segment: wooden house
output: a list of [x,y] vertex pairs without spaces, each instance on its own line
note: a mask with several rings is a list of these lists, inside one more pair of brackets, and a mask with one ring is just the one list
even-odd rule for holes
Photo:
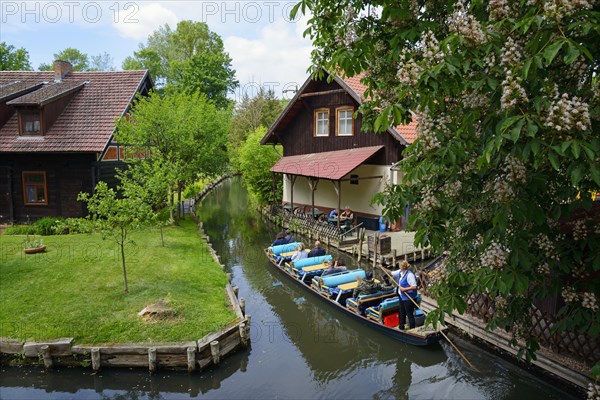
[[[386,184],[400,183],[402,173],[393,166],[401,159],[401,152],[417,137],[416,122],[403,126],[388,128],[384,133],[363,132],[361,113],[354,114],[364,99],[365,86],[360,82],[360,77],[344,78],[335,75],[329,83],[327,72],[322,80],[316,80],[311,77],[304,83],[261,141],[262,145],[283,145],[283,156],[270,171],[283,175],[284,183],[283,201],[294,208],[298,207],[310,210],[313,206],[323,211],[349,207],[358,215],[372,219],[381,216],[382,207],[370,204],[373,195],[384,190]],[[365,219],[365,226],[370,221]],[[371,229],[376,228],[371,222]]]
[[114,180],[115,168],[120,166],[126,154],[113,139],[116,121],[127,113],[137,93],[147,94],[152,85],[148,71],[73,72],[70,63],[56,60],[53,72],[23,71],[0,71],[0,222],[23,222],[47,216],[79,217],[85,215],[85,206],[76,200],[79,192],[92,192],[98,180]]

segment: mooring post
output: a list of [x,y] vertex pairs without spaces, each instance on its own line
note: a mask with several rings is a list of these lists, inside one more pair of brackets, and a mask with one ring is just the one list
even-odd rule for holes
[[232,280],[232,274],[230,273],[225,274],[227,275],[228,282],[231,282]]
[[52,368],[53,364],[52,358],[50,354],[50,348],[48,345],[44,345],[40,348],[43,359],[44,366],[47,370],[48,369]]
[[239,326],[239,332],[242,345],[247,346],[248,342],[247,339],[246,324],[242,322]]
[[217,365],[220,361],[219,344],[219,342],[215,340],[210,343],[211,352],[213,364]]
[[188,347],[187,350],[187,368],[188,372],[193,372],[196,368],[196,348],[194,347]]
[[235,286],[233,287],[233,291],[236,297],[238,297],[239,289],[239,287]]
[[241,310],[244,315],[245,313],[245,300],[242,296],[239,300],[239,305]]
[[157,366],[156,348],[151,346],[148,350],[148,357],[149,371],[153,373],[154,372],[156,372]]
[[98,347],[95,347],[91,349],[91,357],[92,367],[94,371],[96,371],[100,370],[101,365],[100,350]]

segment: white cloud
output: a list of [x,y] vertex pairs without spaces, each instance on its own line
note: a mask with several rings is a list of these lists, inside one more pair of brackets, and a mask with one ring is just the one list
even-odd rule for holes
[[164,7],[158,3],[130,3],[135,7],[120,11],[118,21],[113,21],[113,25],[122,36],[140,41],[145,40],[149,35],[160,27],[167,23],[174,28],[178,21],[176,14],[172,11]]
[[[303,21],[296,23],[291,23],[284,21],[277,21],[263,27],[255,39],[249,39],[237,36],[229,36],[224,39],[225,48],[232,59],[232,63],[237,77],[240,82],[239,96],[246,91],[252,94],[253,87],[257,84],[268,86],[273,89],[278,96],[282,96],[281,89],[293,89],[297,84],[298,88],[307,78],[306,70],[310,64],[311,41],[302,37],[304,26]],[[285,97],[289,98],[294,94],[288,93]]]

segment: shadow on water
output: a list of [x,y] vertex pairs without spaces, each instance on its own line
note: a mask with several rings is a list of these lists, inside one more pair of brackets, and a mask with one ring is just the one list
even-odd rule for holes
[[219,367],[197,374],[162,372],[152,376],[143,371],[106,370],[94,376],[89,370],[76,369],[47,372],[39,369],[4,368],[0,376],[0,398],[87,398],[132,399],[222,398],[233,399],[261,398],[444,399],[502,399],[525,398],[564,399],[570,396],[500,358],[493,355],[471,343],[456,339],[462,350],[480,371],[472,371],[445,342],[429,348],[412,347],[393,340],[358,323],[297,285],[271,266],[264,256],[263,249],[273,240],[276,228],[263,223],[247,201],[247,194],[237,178],[224,183],[205,199],[199,213],[213,246],[230,272],[241,296],[246,299],[246,312],[252,316],[250,350],[239,352],[225,359]]

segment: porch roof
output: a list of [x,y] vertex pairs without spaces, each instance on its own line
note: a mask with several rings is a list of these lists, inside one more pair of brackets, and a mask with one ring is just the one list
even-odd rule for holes
[[339,180],[362,164],[385,146],[372,146],[343,150],[306,154],[283,157],[271,168],[270,172],[282,173],[322,179],[335,180]]

